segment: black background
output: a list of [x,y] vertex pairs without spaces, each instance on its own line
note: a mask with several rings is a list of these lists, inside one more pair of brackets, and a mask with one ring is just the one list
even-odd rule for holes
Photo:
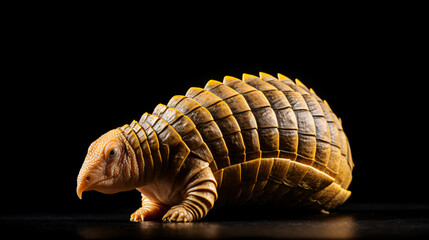
[[210,78],[222,81],[224,75],[240,77],[243,72],[256,75],[261,71],[274,75],[279,72],[293,78],[298,78],[322,98],[327,100],[334,111],[343,121],[343,126],[350,141],[355,165],[350,202],[380,203],[427,203],[427,121],[427,28],[418,6],[302,6],[298,8],[283,6],[254,6],[249,10],[228,6],[218,9],[208,6],[189,6],[186,12],[172,6],[151,6],[120,8],[113,6],[100,6],[88,8],[84,6],[54,6],[55,11],[27,6],[14,9],[5,22],[3,51],[2,98],[3,156],[1,162],[1,212],[111,212],[117,209],[129,209],[130,213],[139,206],[140,197],[137,190],[108,196],[93,192],[85,193],[80,201],[75,192],[77,175],[90,143],[107,131],[139,118],[145,112],[151,112],[158,103],[166,104],[173,95],[184,94],[190,86],[203,87]]

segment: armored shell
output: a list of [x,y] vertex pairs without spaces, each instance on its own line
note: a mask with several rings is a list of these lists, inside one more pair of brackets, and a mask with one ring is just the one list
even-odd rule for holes
[[[314,92],[299,81],[295,83],[280,73],[277,78],[261,72],[260,77],[244,74],[243,81],[233,77],[225,76],[223,83],[211,79],[204,88],[190,88],[184,96],[174,96],[166,106],[161,104],[156,107],[152,115],[162,118],[178,133],[194,154],[208,162],[217,182],[218,196],[217,205],[234,204],[239,205],[273,203],[286,206],[307,207],[323,209],[331,209],[343,203],[352,194],[347,189],[352,179],[353,163],[349,143],[342,127],[341,121],[332,111],[326,101],[322,101]],[[140,119],[140,125],[149,122],[147,113]]]

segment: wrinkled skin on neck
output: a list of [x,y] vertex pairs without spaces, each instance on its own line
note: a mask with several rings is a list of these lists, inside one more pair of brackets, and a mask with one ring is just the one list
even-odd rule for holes
[[94,190],[103,193],[110,194],[135,189],[141,185],[139,181],[140,171],[134,151],[122,133],[118,130],[114,129],[103,135],[91,144],[84,162],[80,170],[77,181],[77,193],[80,199],[84,191]]

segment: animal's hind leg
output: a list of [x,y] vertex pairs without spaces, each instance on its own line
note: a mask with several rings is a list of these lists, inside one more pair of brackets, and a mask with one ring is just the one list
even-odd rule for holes
[[[212,191],[202,190],[195,190],[197,191],[190,192],[180,204],[174,206],[164,215],[163,220],[165,222],[189,222],[198,220],[204,217],[213,206],[213,204],[216,199],[216,195]],[[204,182],[205,187],[211,188],[215,190],[217,186],[212,182]]]
[[204,217],[213,206],[217,198],[216,181],[210,168],[206,167],[191,178],[186,189],[182,202],[177,205],[173,206],[162,218],[164,222],[189,222],[198,220]]

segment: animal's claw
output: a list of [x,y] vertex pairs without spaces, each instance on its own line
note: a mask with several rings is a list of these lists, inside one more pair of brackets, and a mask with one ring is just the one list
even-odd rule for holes
[[130,217],[130,221],[135,222],[140,222],[144,221],[144,213],[143,209],[140,208],[134,212]]

